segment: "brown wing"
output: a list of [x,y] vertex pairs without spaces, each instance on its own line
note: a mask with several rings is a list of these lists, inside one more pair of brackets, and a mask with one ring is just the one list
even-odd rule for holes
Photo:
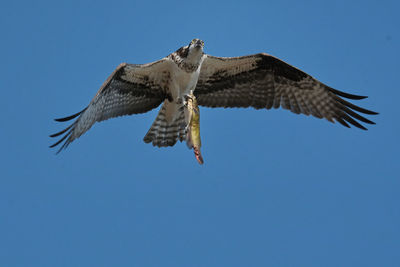
[[319,118],[324,118],[332,122],[336,121],[349,128],[349,123],[361,129],[367,130],[357,120],[370,124],[375,124],[354,111],[372,115],[378,113],[359,107],[342,99],[341,97],[357,100],[367,97],[354,95],[339,91],[327,86],[300,70],[268,54],[262,53],[248,56],[229,58],[214,57],[207,55],[202,66],[198,83],[194,93],[197,98],[199,105],[210,107],[253,107],[257,109],[265,108],[267,109],[283,107],[297,114],[301,113]]
[[167,90],[169,79],[168,62],[164,59],[159,61],[145,65],[135,65],[123,63],[119,65],[104,83],[87,107],[78,113],[64,118],[54,119],[59,122],[63,122],[71,120],[78,117],[69,127],[49,137],[56,137],[66,133],[61,139],[49,147],[54,147],[65,141],[57,153],[68,146],[71,142],[79,137],[91,128],[94,123],[120,116],[143,113],[155,108],[161,104],[164,99],[168,97]]

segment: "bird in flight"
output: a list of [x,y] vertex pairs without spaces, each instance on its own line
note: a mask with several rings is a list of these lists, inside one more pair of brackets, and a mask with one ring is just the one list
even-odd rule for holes
[[119,65],[103,84],[87,107],[75,114],[64,118],[54,119],[59,122],[64,122],[76,119],[67,128],[49,137],[63,137],[49,147],[53,147],[62,144],[57,153],[64,149],[73,141],[90,129],[94,123],[102,121],[115,117],[148,112],[162,104],[157,116],[144,138],[144,142],[160,147],[173,146],[178,140],[183,141],[187,139],[188,127],[190,120],[188,113],[187,96],[193,94],[199,106],[228,108],[239,107],[252,107],[256,109],[268,109],[281,107],[297,114],[313,115],[318,118],[324,118],[331,122],[338,122],[347,127],[353,126],[366,130],[360,122],[370,124],[375,124],[358,113],[373,115],[378,113],[362,108],[343,99],[359,100],[367,97],[347,93],[332,88],[324,84],[302,71],[269,54],[262,53],[238,57],[216,57],[203,53],[204,43],[201,39],[194,39],[186,46],[182,47],[159,61],[141,65],[123,63]]

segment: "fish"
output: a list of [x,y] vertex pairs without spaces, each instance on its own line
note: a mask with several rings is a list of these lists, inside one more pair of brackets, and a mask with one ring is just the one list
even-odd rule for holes
[[189,149],[193,148],[195,157],[199,164],[203,164],[204,162],[201,152],[200,148],[201,148],[200,125],[200,111],[197,102],[196,98],[192,91],[187,95],[185,95],[185,108],[186,106],[185,113],[185,117],[187,118],[186,137],[186,143]]

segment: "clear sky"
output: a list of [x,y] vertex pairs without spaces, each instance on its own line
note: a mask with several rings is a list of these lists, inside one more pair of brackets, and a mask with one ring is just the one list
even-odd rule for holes
[[[398,103],[399,96],[400,26],[398,1],[245,1],[241,2],[197,1],[176,2],[172,1],[2,1],[0,9],[0,87],[1,91],[0,144],[0,266],[317,266],[400,266],[400,178],[398,139],[400,135]],[[145,63],[160,59],[197,37],[205,40],[205,52],[217,56],[237,56],[261,52],[270,53],[305,71],[330,86],[351,93],[370,96],[356,104],[381,113],[368,117],[377,123],[365,131],[281,110],[225,109],[201,108],[201,131],[205,164],[201,167],[183,143],[160,149],[144,143],[142,139],[157,114],[157,110],[145,114],[114,119],[98,124],[59,155],[47,147],[53,142],[48,136],[66,126],[51,120],[78,112],[87,105],[103,82],[120,62]]]

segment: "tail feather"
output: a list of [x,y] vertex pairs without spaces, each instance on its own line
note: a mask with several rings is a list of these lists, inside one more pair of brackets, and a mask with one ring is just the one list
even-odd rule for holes
[[166,116],[166,105],[164,104],[160,110],[154,122],[149,130],[143,139],[145,143],[151,143],[155,146],[162,147],[173,146],[178,140],[182,142],[185,138],[186,135],[185,130],[185,119],[184,115],[183,108],[178,109],[179,115],[170,122],[167,121]]

